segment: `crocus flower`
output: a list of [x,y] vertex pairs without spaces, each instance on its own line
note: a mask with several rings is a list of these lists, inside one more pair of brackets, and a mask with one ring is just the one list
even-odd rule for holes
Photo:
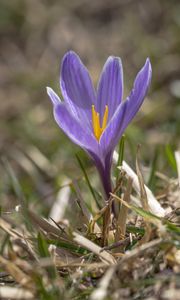
[[92,158],[99,172],[107,199],[112,189],[110,172],[112,163],[112,154],[119,140],[127,127],[138,111],[146,95],[151,79],[151,65],[148,57],[143,67],[139,72],[136,77],[132,91],[125,101],[122,101],[123,93],[123,73],[122,64],[120,58],[111,56],[108,58],[103,68],[96,92],[94,88],[90,77],[88,71],[81,61],[77,54],[72,51],[66,53],[62,61],[60,79],[60,85],[61,91],[64,101],[61,101],[59,97],[51,88],[47,87],[47,92],[53,104],[54,112],[54,117],[58,125],[73,142],[83,148]]

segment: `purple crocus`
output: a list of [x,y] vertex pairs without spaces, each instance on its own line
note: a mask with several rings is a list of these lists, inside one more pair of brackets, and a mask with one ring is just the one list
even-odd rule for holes
[[54,112],[54,117],[58,125],[73,142],[83,148],[92,158],[99,172],[107,199],[109,198],[109,194],[112,190],[110,173],[111,169],[113,152],[118,142],[126,128],[138,111],[146,95],[150,84],[152,71],[148,57],[143,67],[139,72],[136,77],[132,91],[125,101],[122,101],[123,93],[123,73],[122,64],[120,58],[111,56],[108,58],[103,68],[96,92],[94,88],[90,77],[88,71],[81,61],[77,54],[72,51],[66,53],[62,61],[60,79],[60,84],[62,95],[65,101],[61,101],[59,97],[51,88],[47,87],[47,92],[53,104]]

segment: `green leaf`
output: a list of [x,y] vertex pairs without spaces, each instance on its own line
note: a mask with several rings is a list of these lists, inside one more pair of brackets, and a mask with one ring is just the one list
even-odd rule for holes
[[161,221],[161,218],[148,211],[145,210],[139,207],[133,205],[131,206],[132,210],[133,210],[139,215],[146,219],[158,220]]
[[175,158],[173,149],[172,148],[170,145],[166,145],[165,149],[165,153],[169,163],[172,168],[176,173],[177,171],[177,167]]
[[145,229],[141,227],[140,229],[140,227],[136,227],[131,225],[127,225],[127,227],[126,228],[128,233],[131,233],[144,235],[145,231]]
[[166,222],[165,220],[165,224],[167,225],[168,230],[178,234],[180,234],[180,227],[178,227],[174,224],[170,222],[167,220]]
[[48,245],[42,234],[39,232],[38,235],[37,240],[38,244],[38,248],[40,256],[43,257],[50,257],[50,255],[48,249]]
[[74,244],[69,242],[69,243],[58,240],[56,240],[48,239],[47,242],[48,244],[52,244],[57,246],[58,247],[63,248],[69,250],[74,253],[84,255],[88,254],[89,252],[88,250],[82,247],[75,245]]
[[151,190],[153,190],[155,186],[155,174],[158,160],[159,154],[159,147],[156,147],[154,154],[154,155],[151,166],[151,170],[148,182],[148,186],[149,186]]
[[[51,259],[50,254],[48,248],[48,244],[46,240],[40,232],[39,231],[37,239],[38,245],[38,249],[41,257],[49,257],[49,259]],[[52,265],[53,266],[49,266],[45,268],[47,271],[51,279],[57,278],[56,277],[56,271],[54,266]],[[53,265],[53,262],[52,263]]]

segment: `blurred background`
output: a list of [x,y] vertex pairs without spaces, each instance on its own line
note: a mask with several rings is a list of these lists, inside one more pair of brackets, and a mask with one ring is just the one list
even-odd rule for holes
[[141,143],[141,163],[148,167],[156,160],[157,168],[167,176],[175,176],[175,170],[173,151],[179,147],[180,121],[180,0],[91,0],[75,0],[71,1],[59,0],[0,0],[0,97],[1,101],[0,110],[0,149],[1,157],[0,170],[1,174],[0,183],[1,202],[8,207],[19,203],[14,194],[14,184],[17,193],[21,193],[30,201],[43,206],[44,211],[48,210],[54,198],[54,194],[58,190],[66,176],[75,179],[82,175],[75,157],[75,153],[79,154],[91,175],[95,174],[92,164],[83,151],[71,143],[58,128],[53,118],[51,103],[46,93],[46,86],[52,86],[60,96],[59,81],[59,72],[61,59],[65,52],[71,49],[77,52],[88,68],[96,85],[104,63],[109,55],[120,56],[123,62],[125,90],[124,97],[128,95],[132,87],[134,78],[145,61],[146,57],[150,57],[153,70],[153,80],[148,96],[136,118],[126,131],[126,139],[125,158],[133,167],[135,159],[137,145]]

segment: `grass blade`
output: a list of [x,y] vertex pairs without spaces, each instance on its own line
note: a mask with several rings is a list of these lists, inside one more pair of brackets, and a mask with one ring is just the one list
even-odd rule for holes
[[169,145],[170,144],[166,145],[165,149],[165,153],[169,163],[172,168],[176,173],[177,171],[177,167],[175,158],[174,153],[174,151],[173,151],[171,146]]
[[124,152],[125,140],[125,136],[124,134],[121,138],[120,142],[119,142],[118,157],[118,158],[115,171],[116,182],[117,184],[119,173],[119,171],[117,167],[120,166],[122,166],[122,164],[124,157]]
[[76,153],[76,157],[80,167],[83,173],[88,186],[93,198],[94,198],[95,201],[98,207],[99,207],[98,200],[96,196],[96,194],[91,184],[88,176],[86,171],[80,158]]

